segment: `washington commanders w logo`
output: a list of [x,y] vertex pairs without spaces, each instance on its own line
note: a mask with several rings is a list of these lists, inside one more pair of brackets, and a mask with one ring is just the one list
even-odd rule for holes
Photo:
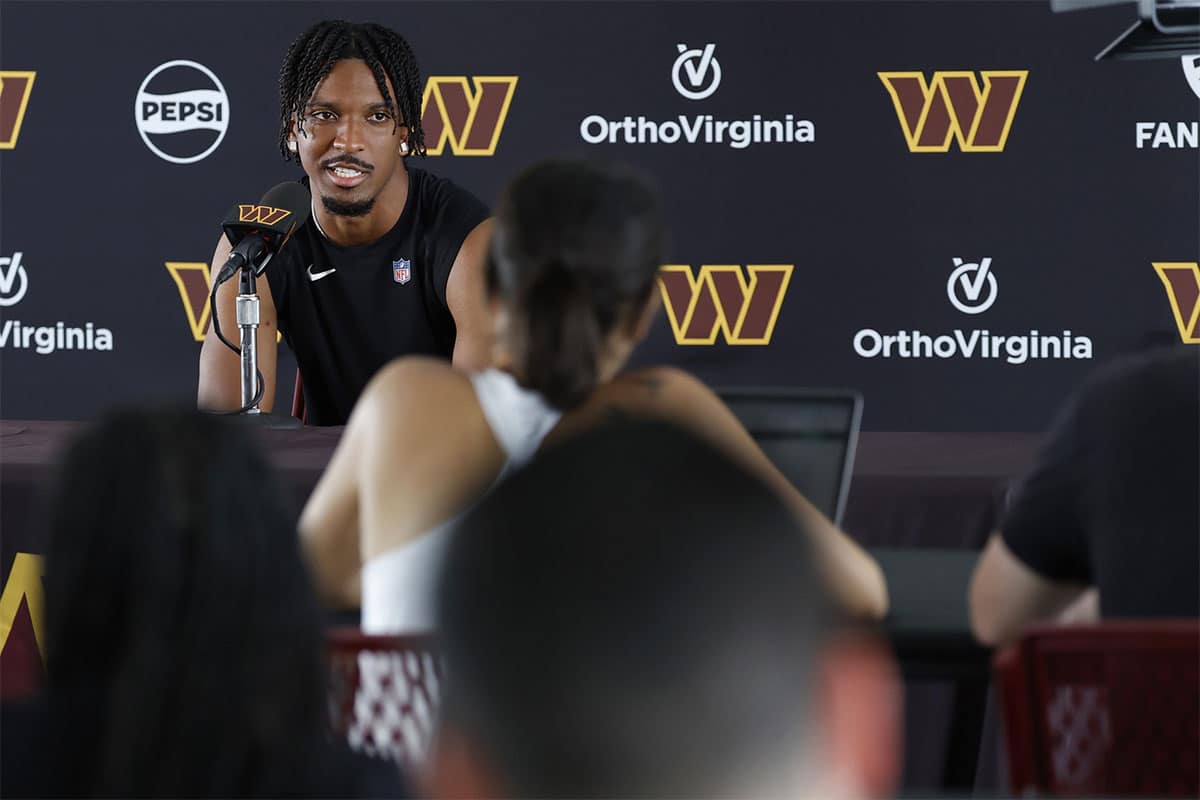
[[922,72],[882,72],[878,74],[892,98],[910,152],[948,152],[954,139],[963,152],[999,152],[1004,149],[1028,74],[1027,70],[1015,71],[984,70],[980,72],[983,80],[982,89],[972,71],[938,71],[928,83]]
[[0,149],[11,149],[15,148],[36,75],[34,71],[0,71]]
[[37,649],[45,662],[43,596],[42,577],[44,573],[42,558],[38,555],[17,552],[0,594],[0,654],[4,651],[13,633],[20,630],[18,623],[23,605],[28,615]]
[[179,292],[187,316],[187,320],[193,336],[197,342],[203,342],[209,325],[211,313],[209,290],[209,265],[202,262],[165,262]]
[[431,76],[428,80],[423,94],[421,123],[424,130],[427,155],[441,155],[448,143],[451,152],[457,156],[490,156],[494,154],[518,81],[517,76],[474,76],[474,91],[465,76]]
[[710,345],[715,343],[719,331],[729,345],[767,345],[770,341],[794,266],[790,265],[747,265],[748,281],[739,265],[703,265],[696,276],[689,265],[666,265],[659,270],[658,283],[677,345]]
[[1200,344],[1200,262],[1157,262],[1152,264],[1164,285],[1183,342],[1187,343]]
[[292,213],[289,210],[265,206],[241,204],[239,208],[239,222],[259,223],[267,225],[273,225],[281,221]]

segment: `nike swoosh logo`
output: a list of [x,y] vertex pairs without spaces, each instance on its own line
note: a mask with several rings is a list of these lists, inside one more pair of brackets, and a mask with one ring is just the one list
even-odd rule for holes
[[310,264],[307,270],[307,273],[310,281],[314,282],[320,279],[336,272],[336,268],[332,268],[318,273],[313,273],[313,265]]

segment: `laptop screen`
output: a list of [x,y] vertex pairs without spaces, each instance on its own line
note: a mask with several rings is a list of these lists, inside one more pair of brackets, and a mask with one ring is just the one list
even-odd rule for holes
[[861,414],[862,396],[853,391],[789,389],[731,389],[717,392],[755,439],[768,457],[811,502],[837,524],[841,523],[849,488]]

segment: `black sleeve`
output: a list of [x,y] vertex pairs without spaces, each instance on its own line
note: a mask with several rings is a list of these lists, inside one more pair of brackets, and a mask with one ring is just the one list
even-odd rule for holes
[[1092,579],[1086,532],[1086,483],[1089,466],[1095,456],[1092,452],[1094,440],[1087,429],[1089,399],[1085,391],[1074,396],[1060,412],[1052,426],[1032,468],[1015,487],[1001,525],[1002,539],[1014,556],[1039,575],[1052,580],[1090,583]]
[[427,256],[433,272],[433,283],[441,306],[446,307],[446,286],[452,266],[466,237],[489,216],[489,209],[471,193],[444,179],[436,179],[432,188],[433,196],[431,205],[434,211],[429,235],[426,239],[428,246]]

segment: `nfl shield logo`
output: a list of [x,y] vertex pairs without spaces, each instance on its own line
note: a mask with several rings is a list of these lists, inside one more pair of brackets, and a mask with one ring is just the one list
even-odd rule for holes
[[410,260],[406,259],[401,259],[392,262],[393,271],[393,276],[396,283],[403,284],[407,284],[411,279],[411,275]]

